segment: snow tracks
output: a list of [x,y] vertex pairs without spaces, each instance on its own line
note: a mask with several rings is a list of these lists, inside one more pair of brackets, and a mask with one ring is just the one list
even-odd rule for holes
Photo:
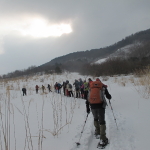
[[[134,150],[136,149],[135,144],[135,139],[132,127],[130,126],[130,122],[128,122],[127,118],[126,118],[120,113],[114,112],[118,126],[118,131],[117,129],[113,115],[110,107],[108,106],[106,109],[106,119],[107,131],[106,129],[108,140],[109,138],[109,143],[106,147],[105,149],[108,150]],[[94,135],[94,131],[95,129],[93,123],[93,117],[92,113],[90,113],[87,120],[84,130],[82,134],[81,140],[79,141],[81,134],[82,128],[83,130],[84,120],[76,129],[76,135],[73,139],[73,142],[71,147],[70,150],[92,150],[97,149],[97,145],[99,141],[99,139],[96,139]],[[77,146],[76,143],[76,142],[80,142],[81,145]],[[85,115],[84,118],[86,118],[86,114],[83,115]],[[71,143],[70,144],[71,146]]]

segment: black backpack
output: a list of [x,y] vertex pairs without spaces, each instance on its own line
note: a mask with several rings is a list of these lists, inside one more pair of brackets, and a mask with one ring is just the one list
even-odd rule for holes
[[69,82],[69,88],[72,89],[72,86]]

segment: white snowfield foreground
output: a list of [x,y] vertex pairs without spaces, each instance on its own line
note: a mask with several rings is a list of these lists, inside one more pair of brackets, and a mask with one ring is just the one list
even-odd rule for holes
[[[89,77],[80,76],[76,72],[71,74],[56,75],[35,77],[26,80],[22,79],[18,81],[9,81],[6,83],[1,82],[0,91],[0,104],[1,108],[0,129],[0,144],[1,150],[4,149],[6,144],[10,150],[82,150],[96,150],[99,140],[94,137],[94,129],[92,112],[90,113],[81,136],[81,133],[87,115],[86,110],[85,100],[82,99],[70,98],[54,92],[49,93],[47,89],[43,95],[41,88],[37,95],[35,91],[35,85],[43,86],[47,87],[47,84],[54,85],[55,82],[59,82],[62,84],[63,81],[69,80],[71,84],[75,82],[73,81],[80,78],[84,79]],[[150,123],[149,115],[150,113],[150,99],[145,99],[138,94],[130,80],[131,76],[124,77],[112,77],[107,81],[103,81],[104,84],[108,85],[108,90],[112,96],[111,103],[118,127],[118,131],[109,103],[106,109],[106,114],[107,136],[109,140],[109,143],[105,149],[108,150],[149,150],[150,129],[149,131]],[[27,89],[27,96],[22,96],[22,92],[21,90],[24,85]],[[7,89],[8,85],[10,88],[10,103],[6,104],[9,98]],[[10,114],[8,110],[6,106],[10,106]],[[77,147],[76,142],[79,142],[81,145]],[[79,141],[80,135],[82,139]],[[6,143],[4,139],[6,136]],[[10,118],[6,114],[10,115]]]

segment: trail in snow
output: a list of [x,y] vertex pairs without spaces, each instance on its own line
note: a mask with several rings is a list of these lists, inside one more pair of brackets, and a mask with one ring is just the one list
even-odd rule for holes
[[[134,150],[136,149],[135,144],[135,139],[133,131],[133,130],[128,122],[127,124],[127,118],[126,118],[120,113],[116,113],[115,111],[115,116],[117,120],[118,127],[118,131],[114,119],[111,108],[108,106],[106,109],[106,121],[107,129],[106,129],[108,140],[109,138],[109,143],[105,149],[108,150]],[[81,134],[80,130],[81,131],[85,122],[76,128],[77,132],[77,133],[73,141],[74,141],[73,146],[71,149],[72,150],[92,150],[97,149],[97,145],[99,141],[99,139],[96,139],[94,135],[94,130],[95,130],[93,122],[93,118],[92,113],[90,113],[81,138],[80,143],[82,145],[78,146],[77,146],[75,142],[78,142]],[[86,119],[86,114],[85,117]]]

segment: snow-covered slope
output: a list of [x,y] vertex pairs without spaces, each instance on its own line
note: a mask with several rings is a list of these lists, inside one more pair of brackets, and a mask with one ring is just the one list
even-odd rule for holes
[[100,64],[106,61],[107,58],[117,57],[125,58],[130,51],[130,48],[134,45],[132,44],[130,45],[128,45],[117,50],[117,51],[110,55],[106,58],[100,59],[95,62],[96,64]]
[[[35,91],[35,86],[37,83],[40,87],[44,84],[46,88],[48,83],[52,85],[56,82],[62,83],[63,81],[68,80],[73,83],[75,79],[83,78],[81,79],[89,78],[86,76],[81,76],[76,73],[66,74],[61,75],[53,75],[49,76],[45,75],[41,76],[36,76],[32,78],[15,80],[4,82],[0,82],[0,110],[1,114],[0,123],[0,137],[1,149],[5,149],[5,143],[10,146],[11,150],[60,150],[88,150],[97,149],[96,147],[99,140],[94,137],[93,117],[91,112],[89,115],[82,134],[81,133],[87,114],[85,104],[85,100],[67,97],[62,94],[58,94],[54,92],[49,93],[47,89],[43,95],[41,88],[38,95]],[[150,129],[149,131],[150,123],[150,119],[148,118],[150,102],[150,99],[145,99],[137,93],[132,81],[137,79],[132,76],[128,76],[122,77],[109,77],[109,81],[102,81],[108,85],[108,89],[112,97],[111,103],[116,120],[117,126],[114,119],[111,108],[108,103],[106,110],[107,135],[111,143],[105,148],[108,150],[149,150]],[[22,96],[22,92],[21,89],[24,85],[27,89],[27,96]],[[80,142],[81,145],[77,147],[76,142]],[[10,99],[9,96],[8,85],[10,90]],[[6,142],[4,141],[6,136]],[[54,136],[57,132],[59,133]]]

